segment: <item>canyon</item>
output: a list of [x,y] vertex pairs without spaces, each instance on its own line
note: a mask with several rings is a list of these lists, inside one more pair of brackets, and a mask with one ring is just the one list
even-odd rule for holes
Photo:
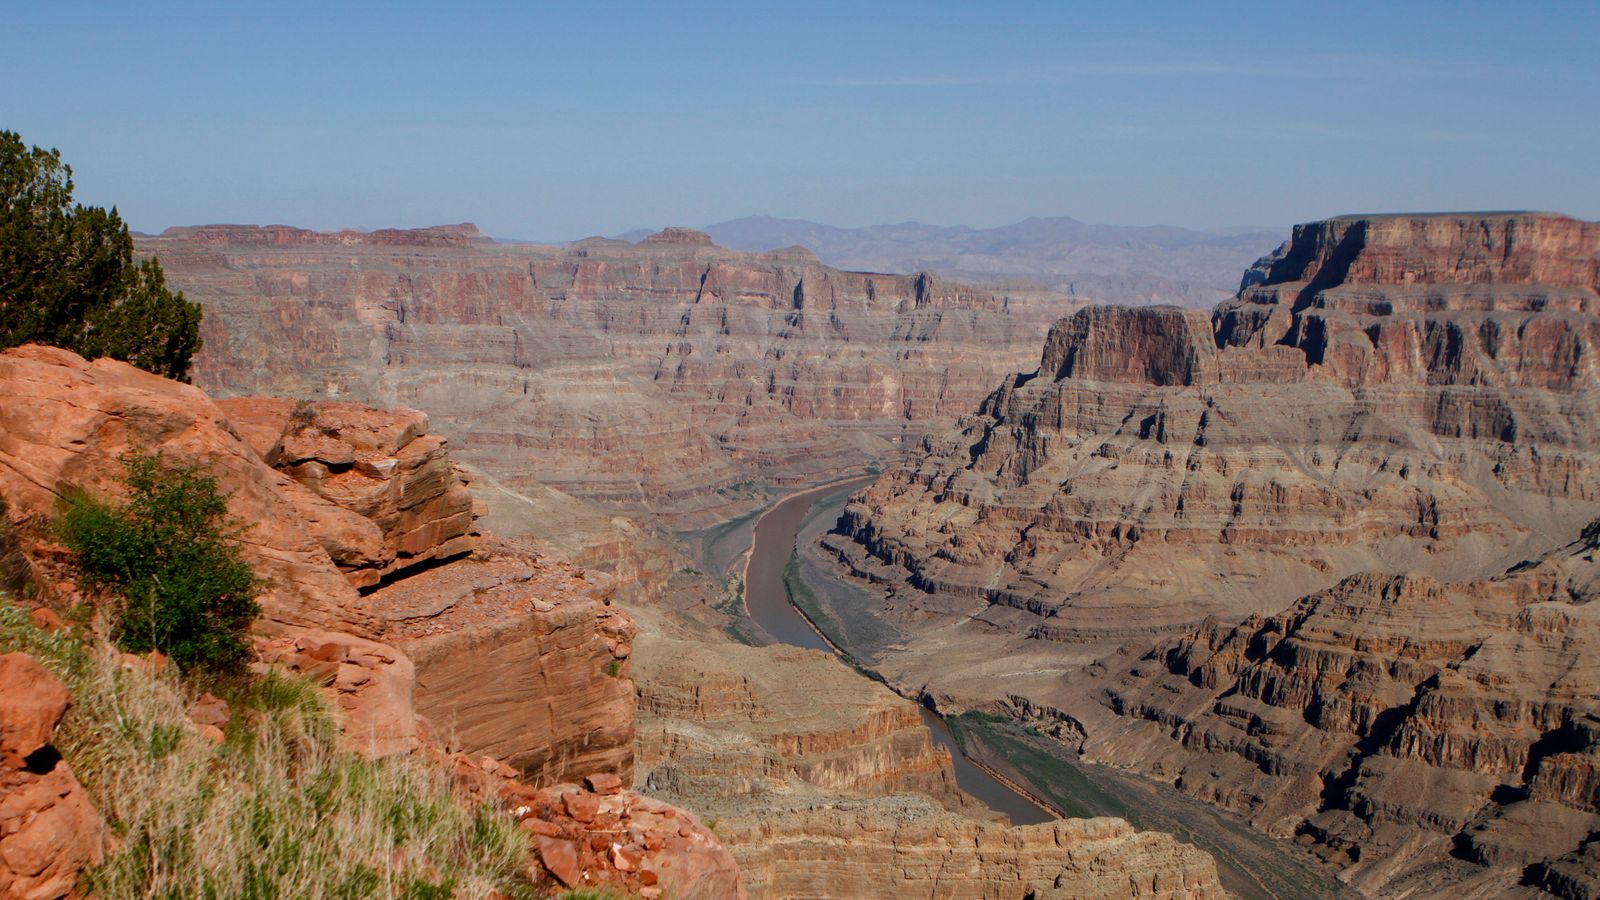
[[[465,803],[493,804],[517,819],[531,858],[526,875],[541,892],[598,884],[643,897],[702,896],[825,896],[909,890],[935,896],[1223,897],[1213,861],[1199,850],[1111,818],[1008,827],[956,788],[949,753],[934,746],[915,706],[820,653],[743,646],[714,634],[689,642],[661,635],[690,629],[670,604],[639,606],[643,629],[617,605],[614,578],[570,564],[549,544],[485,532],[466,474],[422,412],[252,396],[213,401],[199,390],[110,360],[87,361],[65,350],[28,346],[0,353],[0,499],[5,502],[6,582],[22,589],[38,623],[97,602],[72,577],[48,524],[61,496],[76,491],[115,496],[123,453],[135,448],[211,473],[228,497],[243,553],[266,585],[254,640],[257,671],[295,672],[320,685],[338,712],[344,748],[364,756],[420,758],[446,772]],[[93,828],[76,844],[45,828],[49,815],[98,822],[62,763],[50,775],[65,784],[55,804],[19,813],[38,826],[4,845],[19,867],[4,874],[42,896],[60,896],[101,851]],[[229,714],[202,696],[189,715],[197,735],[218,735]],[[838,848],[862,827],[881,835],[871,854],[841,858]],[[30,724],[16,736],[8,717],[4,739],[29,752],[49,735]],[[131,656],[125,664],[149,671],[163,662]],[[34,853],[44,833],[52,854]]]
[[1596,682],[1585,661],[1600,456],[1594,450],[1600,419],[1600,226],[1549,213],[1489,213],[1348,217],[1300,226],[1282,247],[1247,271],[1238,295],[1209,313],[1177,309],[1085,308],[1053,325],[1036,370],[1006,378],[974,415],[923,442],[923,453],[854,496],[834,532],[809,549],[815,559],[838,564],[874,601],[825,604],[851,654],[940,709],[1003,711],[1053,735],[1063,755],[1133,767],[1314,849],[1360,891],[1500,894],[1546,889],[1589,897],[1584,865],[1592,808],[1581,787]]
[[[906,890],[938,896],[1217,895],[1223,884],[1206,852],[1114,818],[1006,825],[959,787],[947,745],[933,741],[915,706],[1007,716],[1028,744],[1071,764],[1114,766],[1167,785],[1303,852],[1358,894],[1591,895],[1595,677],[1587,666],[1600,415],[1600,225],[1540,212],[1347,216],[1300,226],[1215,309],[1085,306],[1081,298],[829,269],[803,250],[727,251],[697,232],[672,228],[634,244],[595,239],[561,247],[494,244],[467,226],[364,233],[205,225],[139,241],[207,311],[207,346],[195,374],[279,478],[315,549],[336,565],[358,637],[398,648],[417,673],[416,708],[538,785],[569,781],[571,764],[628,775],[643,794],[704,816],[756,895],[803,897]],[[887,469],[847,502],[837,524],[809,523],[780,582],[842,654],[887,682],[877,686],[825,654],[767,645],[772,636],[744,616],[736,554],[776,492],[858,474]],[[550,687],[594,692],[596,671],[616,680],[592,700],[515,717]],[[980,736],[963,744],[1028,789],[1027,776]],[[418,407],[389,425],[361,424],[367,403]],[[316,603],[288,598],[272,615],[316,625]],[[478,703],[475,656],[497,666],[491,703]],[[357,483],[386,458],[388,489]],[[793,577],[829,588],[796,598]],[[274,651],[308,668],[306,646]],[[549,737],[569,720],[581,743]]]
[[138,239],[138,251],[159,258],[171,283],[204,308],[204,350],[194,363],[194,383],[220,397],[267,394],[423,409],[459,459],[537,509],[547,488],[683,530],[715,524],[766,505],[760,485],[801,485],[860,470],[919,437],[925,423],[949,421],[974,407],[1002,375],[1023,365],[1066,300],[1035,288],[1011,295],[975,289],[928,274],[896,275],[838,271],[799,247],[751,255],[717,248],[703,232],[669,228],[638,243],[595,238],[559,247],[496,243],[466,225],[402,231],[320,233],[280,226],[201,226]]

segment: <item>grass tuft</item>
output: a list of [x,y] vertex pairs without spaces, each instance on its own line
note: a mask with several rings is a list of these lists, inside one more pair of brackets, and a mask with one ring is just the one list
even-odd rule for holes
[[120,654],[107,644],[38,630],[20,607],[0,597],[0,652],[28,652],[67,684],[74,701],[55,741],[116,836],[115,846],[104,862],[86,873],[81,890],[104,897],[300,898],[436,898],[485,896],[492,890],[525,896],[526,844],[509,815],[492,807],[467,810],[452,795],[447,773],[416,758],[370,761],[337,749],[337,718],[313,682],[274,672],[232,690],[233,721],[220,748],[207,741],[187,719],[188,691],[173,672],[154,676],[120,666]]

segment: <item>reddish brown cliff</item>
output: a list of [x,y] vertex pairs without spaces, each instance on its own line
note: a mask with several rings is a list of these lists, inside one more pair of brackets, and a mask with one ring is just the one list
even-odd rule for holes
[[[1087,308],[1051,328],[1037,373],[1011,377],[958,429],[927,441],[923,458],[886,476],[852,502],[833,547],[860,574],[900,589],[883,616],[896,628],[946,641],[977,664],[1001,655],[1047,667],[1085,664],[1109,646],[1186,627],[1211,614],[1235,621],[1364,570],[1486,576],[1549,548],[1600,511],[1600,297],[1593,282],[1600,227],[1554,215],[1353,218],[1307,226],[1213,315],[1175,309]],[[933,677],[907,662],[910,684]],[[944,656],[938,677],[948,683],[951,659]]]
[[661,517],[676,527],[696,527],[737,515],[760,503],[747,484],[815,481],[860,467],[891,452],[902,438],[972,408],[1002,374],[1026,364],[1055,309],[1036,294],[1007,298],[923,276],[840,272],[800,249],[751,255],[716,248],[700,233],[675,228],[639,244],[595,239],[563,247],[497,244],[465,228],[325,234],[281,227],[205,226],[139,240],[140,252],[159,255],[170,282],[204,307],[206,351],[196,362],[196,383],[219,395],[274,393],[422,409],[460,458],[515,491],[529,493],[544,485]]
[[[1294,837],[1345,867],[1345,877],[1369,892],[1396,892],[1458,882],[1539,883],[1561,867],[1561,857],[1581,858],[1590,835],[1600,827],[1600,663],[1600,621],[1592,601],[1600,598],[1600,522],[1577,541],[1494,579],[1445,583],[1423,576],[1356,575],[1273,616],[1253,616],[1235,627],[1215,622],[1077,684],[1119,719],[1083,707],[1087,756],[1138,767],[1200,797],[1244,813],[1267,832]],[[1565,878],[1587,886],[1562,893],[1580,897],[1600,883],[1600,870],[1568,865]]]

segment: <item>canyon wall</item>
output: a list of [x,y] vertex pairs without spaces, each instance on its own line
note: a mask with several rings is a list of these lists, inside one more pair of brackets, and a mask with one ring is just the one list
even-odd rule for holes
[[738,860],[752,895],[776,898],[877,897],[1013,898],[1034,897],[1225,897],[1211,857],[1164,834],[1137,830],[1121,819],[1077,819],[1014,827],[995,820],[996,815],[957,789],[948,751],[934,746],[914,704],[848,669],[827,653],[790,647],[757,647],[645,637],[639,646],[640,789],[699,812]]
[[1372,894],[1438,890],[1465,882],[1510,891],[1520,883],[1541,886],[1566,896],[1591,896],[1600,885],[1600,872],[1585,855],[1600,824],[1600,633],[1600,527],[1597,520],[1575,541],[1492,579],[1446,582],[1419,575],[1356,574],[1271,616],[1252,616],[1235,626],[1213,621],[1078,684],[1102,709],[1077,703],[1087,737],[1082,746],[1086,757],[1136,767],[1204,800],[1238,811],[1266,832],[1293,838],[1344,867],[1344,878]]
[[944,705],[1007,711],[1055,734],[1065,753],[1137,768],[1323,854],[1361,891],[1498,894],[1548,889],[1583,897],[1595,890],[1590,730],[1600,677],[1592,664],[1595,520],[1600,509],[1600,226],[1548,213],[1348,217],[1298,227],[1287,244],[1247,271],[1238,296],[1213,310],[1086,308],[1052,326],[1037,371],[1010,377],[955,429],[924,441],[924,454],[856,495],[824,549],[882,599],[870,607],[879,640],[852,648],[896,682]]
[[138,239],[139,252],[160,257],[170,283],[203,306],[206,348],[195,364],[195,383],[220,396],[266,393],[421,408],[460,459],[513,492],[532,495],[545,486],[654,517],[674,528],[701,527],[758,507],[765,499],[753,486],[824,480],[886,458],[902,441],[972,408],[1002,374],[1022,366],[1064,302],[1035,292],[1013,299],[923,275],[886,275],[832,270],[800,248],[752,255],[719,249],[699,232],[671,228],[638,244],[594,238],[562,247],[494,243],[469,226],[326,234],[284,227],[203,226]]
[[1280,610],[1287,601],[1363,570],[1485,577],[1563,541],[1600,510],[1600,300],[1594,275],[1600,225],[1540,214],[1351,218],[1299,227],[1286,247],[1251,270],[1239,295],[1210,314],[1178,309],[1086,308],[1052,326],[1036,372],[1011,376],[958,428],[925,441],[922,456],[856,496],[830,545],[858,574],[895,589],[882,614],[896,627],[952,645],[970,638],[971,662],[1021,654],[1045,667],[1085,664],[1122,641],[1146,641],[1216,615],[1228,620]]

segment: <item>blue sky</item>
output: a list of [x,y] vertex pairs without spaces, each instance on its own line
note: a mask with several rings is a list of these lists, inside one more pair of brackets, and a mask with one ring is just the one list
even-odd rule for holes
[[757,213],[853,225],[905,221],[988,226],[1049,214],[1117,224],[1280,225],[1344,212],[1428,209],[1543,208],[1600,219],[1600,3],[970,3],[289,3],[257,4],[77,3],[0,0],[1,126],[64,153],[86,202],[117,206],[137,230],[218,221],[368,228],[473,221],[495,236],[556,240],[670,224],[702,224]]

